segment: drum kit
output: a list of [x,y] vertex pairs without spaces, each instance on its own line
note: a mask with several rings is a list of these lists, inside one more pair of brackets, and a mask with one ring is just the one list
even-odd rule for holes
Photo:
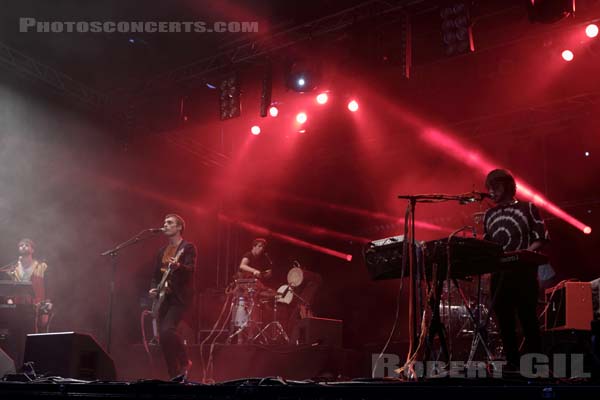
[[290,340],[281,319],[282,310],[288,313],[296,300],[303,304],[307,303],[294,291],[304,282],[304,272],[296,260],[287,275],[287,284],[280,286],[277,291],[267,287],[257,278],[235,279],[233,293],[230,307],[231,309],[230,334],[227,343],[250,344],[288,344]]
[[[443,290],[440,303],[440,316],[447,329],[448,340],[452,345],[452,359],[473,361],[487,358],[492,359],[497,359],[503,351],[496,319],[489,308],[491,294],[489,290],[489,275],[483,275],[480,280],[462,281],[460,289],[453,288],[449,291],[445,286]],[[457,295],[456,290],[461,291],[461,296]],[[461,297],[460,301],[457,297]]]

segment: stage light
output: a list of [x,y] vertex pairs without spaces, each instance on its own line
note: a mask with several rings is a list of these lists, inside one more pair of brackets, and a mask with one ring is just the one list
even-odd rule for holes
[[588,38],[593,38],[597,36],[599,32],[599,29],[597,25],[595,24],[589,24],[586,28],[585,30],[586,36],[590,37]]
[[586,151],[584,153],[585,157],[589,157],[590,156],[590,152]]
[[277,117],[279,112],[277,107],[273,106],[271,106],[269,110],[269,113],[271,117]]
[[301,129],[297,132],[302,134],[305,133],[306,133],[306,129]]
[[288,62],[286,66],[286,86],[291,89],[297,92],[306,92],[314,90],[320,82],[320,67],[315,59],[297,59]]
[[583,231],[584,233],[585,234],[589,234],[587,235],[591,234],[592,230],[591,227],[587,226],[586,226]]
[[316,98],[317,103],[322,105],[327,103],[328,99],[328,94],[326,93],[320,93]]
[[296,115],[296,121],[300,124],[302,124],[306,122],[307,120],[307,114],[303,112],[301,112]]
[[237,74],[235,73],[220,81],[219,88],[220,119],[223,120],[239,117],[241,112],[240,95],[241,95],[239,78]]
[[271,104],[272,90],[272,67],[270,62],[267,62],[264,73],[262,83],[261,97],[260,104],[260,116],[264,118],[268,116],[268,110]]
[[254,135],[259,135],[261,132],[261,130],[259,126],[257,125],[255,125],[251,127],[251,133]]
[[441,29],[442,31],[442,38],[445,45],[446,55],[450,56],[474,51],[474,45],[472,33],[469,5],[464,1],[454,1],[447,4],[439,10],[442,21]]
[[565,61],[569,62],[573,60],[574,56],[573,52],[569,50],[564,50],[561,55],[562,55],[562,57]]
[[351,100],[348,104],[347,106],[350,111],[352,112],[356,112],[359,108],[358,102],[355,100]]

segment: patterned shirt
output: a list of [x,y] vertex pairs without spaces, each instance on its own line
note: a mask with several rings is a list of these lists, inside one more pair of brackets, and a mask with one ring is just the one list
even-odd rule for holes
[[485,239],[501,244],[505,252],[526,249],[535,241],[548,241],[549,237],[548,232],[537,208],[532,202],[520,202],[516,200],[506,205],[498,205],[486,211],[484,218]]

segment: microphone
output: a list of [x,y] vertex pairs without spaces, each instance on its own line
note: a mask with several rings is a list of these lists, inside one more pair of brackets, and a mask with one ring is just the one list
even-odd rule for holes
[[162,227],[160,228],[152,228],[148,229],[149,232],[154,233],[159,233],[164,232],[164,228]]
[[473,191],[467,194],[459,196],[459,203],[463,205],[476,202],[480,202],[487,198],[492,199],[494,198],[488,193]]

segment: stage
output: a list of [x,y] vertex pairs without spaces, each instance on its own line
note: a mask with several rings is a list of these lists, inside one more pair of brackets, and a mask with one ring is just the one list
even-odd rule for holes
[[106,383],[76,383],[62,382],[26,383],[0,382],[0,392],[3,398],[18,399],[62,399],[66,398],[97,399],[174,399],[271,399],[284,400],[295,399],[299,400],[318,399],[324,400],[345,399],[378,400],[405,398],[482,399],[526,398],[531,399],[540,398],[597,399],[600,392],[600,386],[596,384],[576,382],[568,383],[498,380],[474,381],[464,380],[455,382],[443,379],[424,382],[383,382],[379,381],[311,382],[286,381],[275,378],[249,378],[249,379],[206,385],[191,383],[185,384],[156,381],[116,382]]
[[[112,353],[114,368],[107,368],[100,357],[92,357],[85,349],[61,362],[66,364],[63,377],[39,369],[53,364],[41,357],[26,374],[8,374],[0,381],[0,396],[11,399],[54,398],[116,399],[165,398],[191,399],[204,398],[217,400],[222,399],[333,399],[393,399],[408,397],[477,399],[536,398],[561,398],[596,399],[600,393],[600,381],[595,366],[586,363],[579,372],[590,373],[591,378],[527,378],[520,373],[503,370],[502,376],[479,369],[480,374],[470,375],[469,369],[452,369],[445,365],[439,371],[427,365],[418,379],[409,379],[404,375],[394,375],[390,359],[400,360],[399,355],[387,354],[384,362],[386,370],[376,369],[376,374],[396,377],[370,379],[372,363],[377,354],[327,345],[291,345],[215,344],[211,352],[211,345],[188,345],[187,351],[194,364],[186,381],[168,381],[162,354],[158,345],[149,346],[149,354],[141,344],[115,347]],[[89,375],[92,364],[83,361],[98,360],[94,367],[99,371],[103,367],[104,374],[117,372],[114,380],[103,375],[97,380],[81,379]],[[566,371],[572,374],[576,369],[572,364]],[[544,374],[544,368],[537,368],[533,372]],[[41,353],[52,354],[52,349]],[[553,366],[556,373],[560,367]],[[61,367],[54,361],[55,368]]]
[[423,398],[600,398],[600,278],[599,274],[600,170],[600,0],[522,0],[199,0],[144,1],[19,0],[5,3],[0,21],[0,400],[15,398],[163,398],[321,400]]

